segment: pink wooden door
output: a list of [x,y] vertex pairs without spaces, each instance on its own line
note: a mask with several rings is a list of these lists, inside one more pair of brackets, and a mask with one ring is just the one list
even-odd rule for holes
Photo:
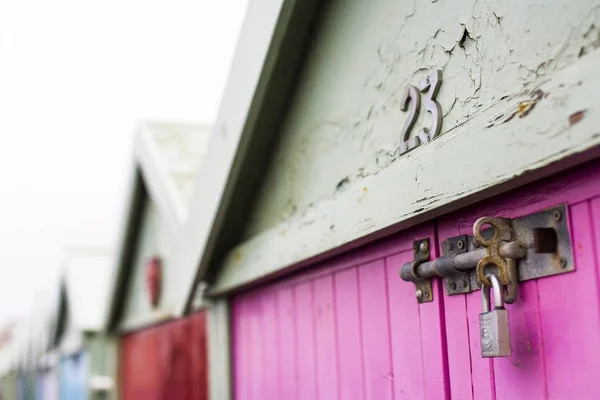
[[[600,160],[468,208],[314,267],[308,271],[236,296],[232,302],[234,395],[236,400],[307,399],[370,399],[600,399],[600,345],[599,245],[600,231]],[[397,274],[399,266],[412,259],[412,240],[430,237],[432,243],[440,243],[446,238],[471,232],[474,221],[481,216],[517,217],[563,203],[567,204],[576,272],[521,283],[518,302],[508,306],[513,356],[507,358],[483,359],[480,354],[478,316],[481,311],[481,295],[479,291],[466,295],[446,296],[438,282],[434,282],[434,302],[417,305],[414,286],[401,280]],[[440,249],[434,249],[431,257],[436,257]]]
[[600,160],[575,170],[569,171],[478,205],[444,217],[440,220],[438,233],[440,242],[449,237],[472,232],[472,223],[481,215],[514,217],[521,216],[563,203],[568,204],[571,238],[576,272],[520,283],[517,303],[506,307],[509,312],[512,354],[509,358],[481,359],[478,320],[481,307],[481,295],[479,291],[466,295],[448,296],[444,298],[450,384],[452,399],[600,399],[600,346],[599,281],[598,274],[600,247]]
[[[375,400],[410,398],[444,399],[448,397],[445,341],[443,335],[443,304],[439,284],[434,284],[435,301],[417,306],[414,287],[400,280],[397,273],[399,266],[413,258],[412,242],[417,238],[430,237],[433,244],[434,224],[429,224],[314,267],[309,271],[235,297],[232,304],[233,324],[234,395],[236,400],[368,399]],[[434,248],[431,256],[438,256]]]

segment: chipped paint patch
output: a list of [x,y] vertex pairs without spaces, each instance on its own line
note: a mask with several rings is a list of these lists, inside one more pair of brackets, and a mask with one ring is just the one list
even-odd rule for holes
[[569,118],[569,124],[572,125],[573,125],[579,122],[584,118],[586,110],[583,110],[579,111],[570,115]]
[[[304,212],[308,205],[338,197],[349,183],[355,183],[393,167],[401,159],[419,160],[420,150],[399,156],[400,133],[407,115],[400,111],[400,101],[406,85],[415,85],[434,68],[443,69],[443,81],[438,97],[443,116],[441,137],[456,132],[458,128],[484,115],[499,104],[507,104],[502,113],[482,124],[481,129],[507,123],[527,123],[539,102],[548,97],[559,109],[568,105],[546,92],[538,99],[534,93],[537,86],[556,72],[591,55],[600,45],[600,3],[590,0],[571,2],[553,0],[531,3],[525,7],[519,0],[468,0],[461,2],[346,2],[334,0],[321,17],[321,24],[314,45],[306,58],[306,66],[282,129],[271,167],[266,176],[247,235],[251,235]],[[430,126],[430,114],[421,111],[415,126]],[[291,195],[299,213],[288,213],[286,202]]]

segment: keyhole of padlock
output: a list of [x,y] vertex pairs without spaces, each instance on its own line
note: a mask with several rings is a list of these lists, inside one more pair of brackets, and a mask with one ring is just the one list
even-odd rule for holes
[[481,356],[485,358],[490,357],[506,357],[511,355],[509,324],[508,312],[504,307],[504,295],[502,286],[496,274],[489,273],[485,276],[492,284],[491,290],[494,292],[494,309],[490,311],[490,288],[484,285],[482,288],[482,311],[480,317]]

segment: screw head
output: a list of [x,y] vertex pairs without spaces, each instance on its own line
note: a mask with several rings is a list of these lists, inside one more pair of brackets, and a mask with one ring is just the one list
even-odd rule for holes
[[449,285],[450,289],[454,290],[456,289],[456,285],[455,282],[450,282]]
[[421,303],[423,300],[423,291],[421,289],[417,289],[416,292],[416,298],[419,303]]
[[559,211],[557,210],[553,212],[553,217],[555,221],[560,221],[562,218],[562,213]]
[[562,269],[566,268],[568,263],[566,258],[565,257],[561,257],[560,260],[560,265]]
[[425,254],[426,253],[429,251],[429,245],[427,241],[423,241],[419,244],[419,248],[420,252]]
[[457,247],[460,249],[463,249],[464,247],[464,242],[463,240],[459,240],[457,243]]

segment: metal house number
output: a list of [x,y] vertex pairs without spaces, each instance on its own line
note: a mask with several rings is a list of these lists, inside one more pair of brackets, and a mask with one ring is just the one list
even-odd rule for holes
[[[442,70],[439,69],[434,71],[424,79],[419,82],[419,90],[414,86],[408,86],[401,100],[401,111],[410,111],[402,131],[402,141],[400,150],[400,154],[406,153],[414,149],[422,144],[426,144],[435,138],[441,132],[442,118],[442,112],[441,107],[436,98],[440,88],[442,80]],[[410,134],[419,114],[421,102],[420,93],[426,93],[424,103],[425,110],[432,114],[432,126],[428,128],[424,127],[420,128],[415,136],[410,139]]]

